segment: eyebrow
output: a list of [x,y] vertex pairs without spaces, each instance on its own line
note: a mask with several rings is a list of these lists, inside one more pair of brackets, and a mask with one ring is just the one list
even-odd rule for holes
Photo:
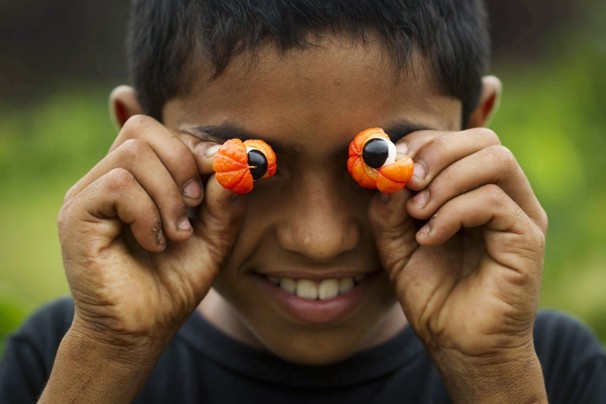
[[428,126],[404,120],[396,123],[383,129],[385,132],[387,134],[392,142],[395,143],[409,134],[417,131],[428,130],[437,130]]
[[[259,139],[268,143],[277,153],[286,154],[297,154],[301,148],[299,145],[286,145],[275,139],[268,139],[262,136],[235,125],[229,124],[223,124],[219,125],[205,125],[181,129],[203,140],[213,141],[219,143],[223,143],[232,138],[237,138],[243,141],[251,139]],[[435,130],[428,126],[404,120],[384,128],[385,133],[389,136],[390,140],[395,143],[410,133],[422,130]],[[352,133],[352,139],[356,135]]]
[[216,126],[200,126],[188,129],[194,132],[193,134],[206,139],[220,142],[224,142],[232,138],[238,138],[242,140],[247,140],[259,137],[241,128],[231,125],[218,125]]
[[184,129],[183,130],[190,133],[195,136],[202,139],[212,141],[219,143],[223,143],[230,139],[235,138],[239,139],[243,141],[253,139],[260,139],[271,145],[274,150],[279,153],[297,153],[300,149],[295,145],[285,145],[278,140],[268,139],[263,136],[234,125],[228,124],[224,124],[222,125],[216,125],[200,126]]

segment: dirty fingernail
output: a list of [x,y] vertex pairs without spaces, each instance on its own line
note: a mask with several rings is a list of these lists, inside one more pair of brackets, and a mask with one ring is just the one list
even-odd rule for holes
[[192,229],[191,223],[190,223],[188,218],[187,217],[183,217],[179,222],[177,226],[177,229],[180,231],[188,231]]
[[413,203],[422,208],[426,206],[429,198],[429,192],[427,191],[423,191],[415,195],[412,199]]
[[166,240],[163,232],[161,227],[156,227],[158,228],[154,228],[154,230],[156,237],[156,241],[157,245],[162,246],[163,246],[166,244]]
[[407,144],[405,143],[399,143],[395,145],[397,154],[400,154],[407,155],[409,150]]
[[218,151],[220,149],[221,145],[216,144],[207,148],[205,152],[205,156],[207,157],[211,157],[215,155]]
[[426,237],[430,234],[431,230],[431,225],[428,223],[426,223],[422,228],[418,230],[417,234],[421,236]]
[[188,198],[193,199],[199,199],[202,195],[202,191],[201,186],[198,180],[196,179],[191,179],[191,180],[187,182],[183,188],[183,195]]
[[425,169],[423,165],[419,163],[417,163],[414,165],[413,176],[418,180],[424,180],[426,174]]

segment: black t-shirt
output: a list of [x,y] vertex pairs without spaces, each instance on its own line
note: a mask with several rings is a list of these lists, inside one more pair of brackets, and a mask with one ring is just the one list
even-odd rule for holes
[[[143,403],[320,403],[447,403],[449,399],[438,373],[422,345],[409,327],[391,340],[380,346],[358,354],[341,363],[323,367],[308,367],[288,363],[269,353],[246,346],[228,337],[216,329],[197,313],[194,313],[171,342],[136,401]],[[535,327],[535,345],[543,367],[550,403],[606,403],[606,353],[595,336],[575,320],[563,314],[551,311],[542,311],[538,316]],[[50,373],[57,348],[73,317],[73,305],[70,299],[63,299],[45,307],[33,316],[7,342],[5,356],[0,365],[0,403],[34,403],[43,389]]]

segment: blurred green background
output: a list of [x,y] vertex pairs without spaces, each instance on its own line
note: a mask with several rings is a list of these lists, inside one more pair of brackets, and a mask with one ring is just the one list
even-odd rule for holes
[[[108,119],[107,96],[114,86],[128,81],[122,49],[129,4],[121,0],[102,2],[57,1],[47,2],[32,0],[19,2],[5,0],[0,6],[0,224],[0,341],[40,305],[69,292],[62,271],[60,248],[56,233],[56,217],[66,190],[104,155],[117,132]],[[550,217],[542,306],[556,308],[572,313],[590,325],[606,344],[606,67],[606,6],[603,1],[487,1],[491,14],[494,54],[492,72],[504,81],[504,98],[492,125],[507,146],[514,151]]]

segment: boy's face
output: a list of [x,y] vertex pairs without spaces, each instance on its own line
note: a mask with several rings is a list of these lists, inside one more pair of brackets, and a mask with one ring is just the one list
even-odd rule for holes
[[[350,178],[346,166],[348,145],[358,132],[369,127],[382,127],[392,135],[403,135],[416,128],[455,130],[460,128],[461,105],[459,101],[440,95],[420,65],[397,78],[389,59],[378,41],[352,42],[345,38],[324,38],[317,47],[280,53],[268,44],[253,60],[247,54],[236,57],[218,79],[208,80],[208,72],[201,68],[189,92],[168,102],[164,110],[164,122],[170,128],[218,142],[221,136],[262,138],[277,152],[278,172],[274,178],[255,182],[255,189],[247,195],[248,209],[239,237],[215,285],[216,294],[211,293],[201,305],[201,310],[216,326],[242,341],[265,348],[290,361],[308,364],[324,364],[341,360],[360,350],[385,341],[407,323],[381,265],[367,218],[369,203],[375,192],[361,188]],[[301,294],[319,291],[332,296],[340,283],[340,295],[322,300],[312,300],[292,292],[293,284]]]

